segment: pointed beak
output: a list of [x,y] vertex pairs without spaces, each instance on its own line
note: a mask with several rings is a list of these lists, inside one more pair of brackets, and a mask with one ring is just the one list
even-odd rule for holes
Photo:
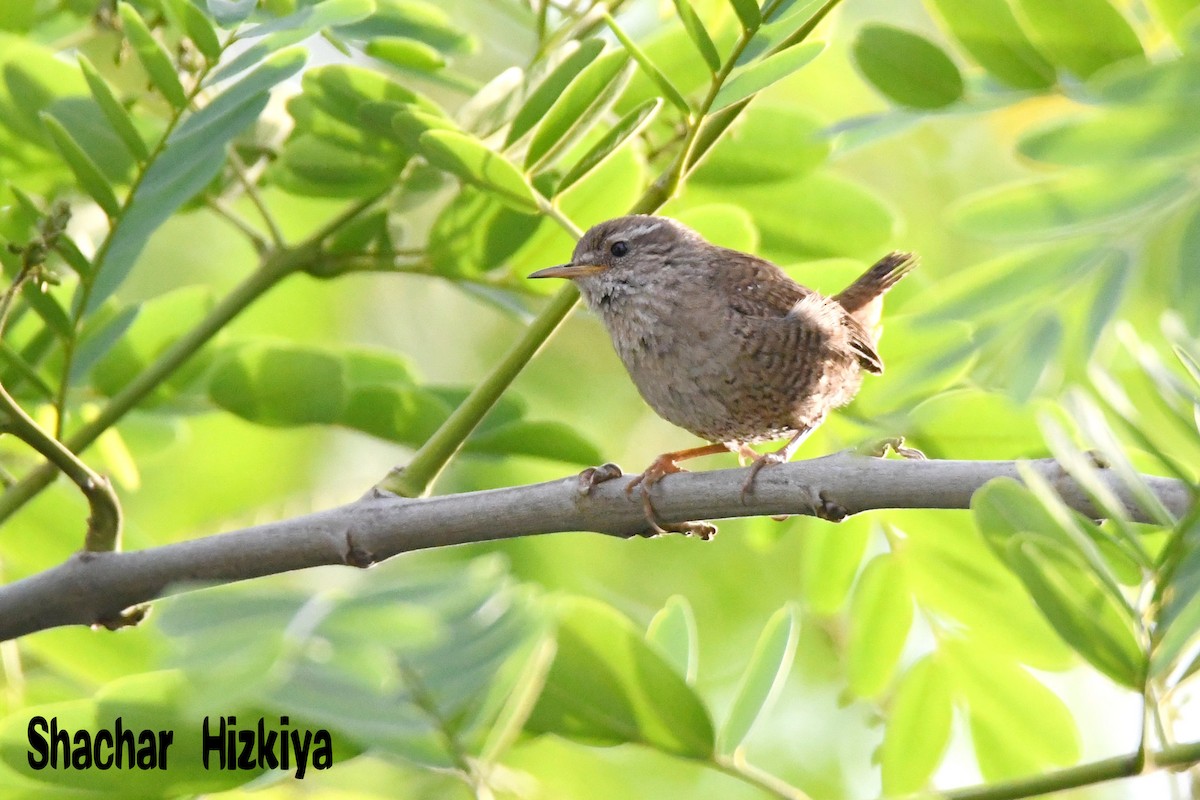
[[531,279],[544,278],[563,278],[572,279],[596,274],[607,269],[606,265],[590,264],[578,264],[570,263],[541,269],[527,276]]

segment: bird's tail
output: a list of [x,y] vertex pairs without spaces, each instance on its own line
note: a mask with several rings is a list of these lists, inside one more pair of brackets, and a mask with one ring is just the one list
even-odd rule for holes
[[861,310],[873,300],[882,295],[913,269],[919,263],[915,254],[904,252],[892,252],[877,262],[848,287],[833,298],[852,314]]

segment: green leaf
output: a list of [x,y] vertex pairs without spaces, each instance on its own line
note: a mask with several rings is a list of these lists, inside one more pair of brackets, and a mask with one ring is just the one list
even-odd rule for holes
[[525,727],[531,733],[552,733],[586,743],[607,745],[640,743],[669,754],[698,759],[710,759],[714,748],[712,723],[700,698],[626,619],[612,608],[595,600],[567,597],[560,605],[557,652],[543,691]]
[[1145,169],[1137,171],[1081,170],[1005,185],[971,195],[955,204],[950,213],[950,220],[961,230],[976,237],[1000,241],[1026,241],[1031,238],[1048,238],[1100,229],[1121,218],[1169,203],[1190,189],[1190,185],[1177,170]]
[[824,133],[825,123],[814,114],[788,106],[752,105],[741,114],[738,124],[714,146],[694,173],[689,178],[689,183],[700,182],[720,188],[748,183],[759,183],[794,180],[810,173],[827,159],[830,149],[830,139]]
[[684,28],[704,60],[714,74],[721,69],[721,58],[711,38],[699,17],[688,0],[673,0],[677,12]]
[[624,116],[579,159],[567,172],[559,182],[555,190],[556,195],[561,193],[597,168],[628,140],[642,132],[651,122],[664,103],[661,99],[656,98],[641,103]]
[[847,673],[849,689],[858,697],[877,698],[887,687],[897,666],[913,620],[913,605],[902,569],[893,555],[883,554],[868,562],[854,591],[849,614],[850,628],[847,646]]
[[249,421],[268,426],[293,426],[316,423],[331,424],[340,419],[347,400],[347,381],[343,362],[332,353],[286,346],[255,345],[240,348],[225,356],[215,367],[209,383],[210,398],[218,406]]
[[41,120],[61,155],[74,174],[81,189],[96,201],[110,219],[117,217],[121,210],[120,203],[110,185],[96,165],[59,121],[48,114],[42,113]]
[[963,95],[963,81],[957,67],[941,49],[923,37],[905,30],[882,24],[869,24],[862,28],[853,45],[854,59],[861,72],[880,92],[898,104],[918,109],[939,109],[957,102]]
[[[1151,676],[1159,680],[1173,671],[1181,657],[1191,654],[1193,644],[1200,633],[1200,524],[1193,514],[1189,527],[1180,528],[1177,535],[1182,555],[1174,564],[1161,591],[1162,601],[1155,621],[1151,662]],[[1187,525],[1187,520],[1179,525]]]
[[694,684],[698,666],[698,638],[695,616],[690,604],[683,595],[672,595],[661,610],[655,614],[648,627],[646,638],[651,644],[657,647],[664,658],[690,684]]
[[714,113],[755,95],[759,92],[793,73],[809,63],[821,53],[826,45],[822,42],[808,42],[802,45],[792,47],[736,70],[719,90],[710,109],[710,113]]
[[438,274],[453,278],[477,278],[501,265],[522,246],[542,222],[539,217],[513,210],[492,194],[466,186],[440,213],[429,231],[427,253],[431,266]]
[[423,153],[430,163],[490,192],[515,210],[533,213],[540,207],[533,187],[516,166],[478,140],[468,134],[445,130],[432,130],[421,135],[419,141]]
[[851,517],[839,526],[816,526],[803,537],[802,584],[808,606],[814,613],[826,616],[832,615],[842,608],[862,561],[871,532],[871,526],[860,517]]
[[472,453],[502,455],[522,455],[543,458],[581,465],[595,465],[603,460],[597,447],[568,425],[557,422],[519,420],[501,426],[479,429],[466,441],[465,449]]
[[183,109],[187,104],[188,98],[173,64],[165,48],[153,35],[142,18],[132,6],[122,0],[118,4],[118,9],[123,25],[125,34],[133,47],[139,61],[153,84],[176,109]]
[[241,24],[254,10],[258,0],[206,0],[206,4],[210,14],[216,19],[219,25],[227,28]]
[[626,33],[607,12],[604,12],[604,20],[627,52],[659,89],[665,97],[683,113],[686,117],[691,115],[692,109],[683,95],[667,76],[655,65],[645,53]]
[[1199,0],[1149,0],[1149,6],[1154,10],[1155,14],[1170,31],[1175,38],[1182,44],[1186,43],[1185,31],[1188,19],[1195,19],[1194,10],[1200,6]]
[[756,0],[729,0],[736,14],[741,22],[743,29],[747,31],[753,31],[757,29],[762,21],[761,11]]
[[153,232],[185,202],[205,187],[221,168],[226,159],[225,146],[237,135],[254,123],[267,103],[271,88],[300,70],[306,57],[302,49],[296,48],[274,54],[252,72],[224,91],[203,108],[188,117],[170,136],[163,151],[150,164],[112,236],[103,263],[96,265],[99,270],[89,301],[88,310],[94,309],[122,283]]
[[718,753],[731,754],[740,746],[763,711],[780,692],[791,669],[799,636],[799,624],[795,607],[790,604],[778,610],[769,620],[760,636],[741,680],[727,718],[718,737]]
[[1200,152],[1200,136],[1191,109],[1186,106],[1104,109],[1081,118],[1057,121],[1022,136],[1018,143],[1018,151],[1028,158],[1055,164],[1079,166],[1103,166],[1143,161],[1189,158]]
[[442,69],[446,64],[446,60],[438,50],[423,42],[417,40],[398,37],[379,37],[368,42],[365,48],[366,54],[399,67],[430,72]]
[[547,113],[575,78],[594,61],[604,48],[604,41],[592,37],[579,43],[569,42],[569,52],[556,67],[549,72],[529,95],[513,117],[504,141],[504,148],[509,147],[532,129]]
[[376,9],[373,0],[324,0],[313,5],[303,5],[292,14],[274,19],[238,33],[239,42],[258,40],[210,75],[206,82],[207,86],[219,83],[246,69],[257,65],[269,55],[286,47],[302,42],[326,28],[347,25],[369,16]]
[[928,0],[945,23],[950,32],[968,53],[997,80],[1016,89],[1038,90],[1050,87],[1056,80],[1055,68],[1044,59],[1023,32],[1009,4],[1004,0]]
[[165,12],[174,17],[174,22],[185,31],[187,36],[210,64],[217,63],[222,53],[222,46],[215,30],[209,20],[191,0],[167,0],[163,7]]
[[611,106],[628,81],[631,71],[628,67],[628,56],[620,50],[602,55],[578,73],[558,97],[533,130],[524,163],[526,169],[533,169],[560,153],[576,141],[601,114]]
[[[212,290],[205,286],[191,286],[172,291],[142,303],[137,318],[123,335],[104,351],[92,370],[91,381],[94,389],[102,395],[113,396],[134,380],[165,350],[201,319],[213,306]],[[143,406],[152,407],[177,395],[201,376],[210,364],[209,350],[205,349],[190,358],[186,364],[176,371],[143,402]]]
[[946,670],[934,655],[926,655],[911,666],[897,683],[886,716],[886,726],[880,753],[883,794],[890,796],[908,795],[925,789],[944,756],[949,744],[953,714],[952,695]]
[[1106,0],[1060,0],[1053,2],[1038,0],[1015,0],[1015,6],[1034,42],[1043,53],[1056,63],[1081,78],[1089,78],[1101,68],[1127,58],[1144,58],[1143,49],[1137,35],[1122,15]]
[[116,133],[128,148],[132,155],[141,163],[148,159],[149,153],[141,136],[137,131],[128,113],[113,94],[107,83],[99,74],[91,63],[81,54],[78,59],[82,71],[94,98]]
[[996,480],[981,488],[972,499],[972,509],[981,530],[1001,548],[1002,557],[1026,587],[1046,618],[1064,640],[1092,665],[1121,685],[1133,688],[1139,687],[1146,668],[1129,606],[1115,596],[1110,580],[1098,574],[1072,545],[1072,537],[1056,532],[1060,526],[1028,491],[1012,480]]
[[419,41],[443,53],[461,53],[470,52],[474,46],[473,38],[456,25],[448,13],[433,3],[414,0],[376,0],[373,12],[357,21],[336,26],[336,33],[343,38],[370,40],[382,37],[399,37]]
[[1050,767],[1061,767],[1078,761],[1081,749],[1079,730],[1069,708],[1059,697],[1020,666],[984,650],[969,647],[960,642],[948,641],[940,648],[939,661],[944,664],[955,691],[966,704],[976,758],[985,781],[996,782],[1031,775]]
[[1194,106],[1200,98],[1200,54],[1192,52],[1172,60],[1154,63],[1135,61],[1129,61],[1105,70],[1088,83],[1088,88],[1100,101],[1111,104],[1131,105],[1140,108],[1156,105],[1177,106],[1185,110]]

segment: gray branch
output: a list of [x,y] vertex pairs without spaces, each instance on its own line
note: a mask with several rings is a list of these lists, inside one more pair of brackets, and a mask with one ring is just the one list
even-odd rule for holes
[[[344,506],[295,518],[134,552],[80,552],[56,567],[0,588],[0,640],[72,623],[117,627],[140,620],[139,604],[200,585],[225,583],[322,565],[341,564],[362,567],[407,551],[557,532],[587,530],[626,538],[649,532],[638,492],[626,495],[627,476],[600,484],[584,495],[575,476],[547,483],[418,499],[372,495]],[[655,486],[652,499],[663,522],[770,515],[812,515],[834,506],[850,514],[885,508],[966,509],[975,491],[996,477],[1018,478],[1017,461],[890,460],[842,453],[822,458],[771,467],[758,473],[753,492],[741,497],[747,470],[723,470],[669,475]],[[1076,483],[1052,460],[1028,462],[1045,477],[1069,505],[1091,516],[1099,515]],[[1192,502],[1192,488],[1176,480],[1147,476],[1143,479],[1172,515],[1183,516]],[[1097,472],[1124,504],[1131,519],[1146,521],[1148,517],[1116,475],[1104,469]]]

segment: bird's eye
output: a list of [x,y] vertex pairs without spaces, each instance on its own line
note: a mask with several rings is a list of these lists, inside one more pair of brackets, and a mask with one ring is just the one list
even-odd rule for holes
[[613,256],[617,257],[621,257],[627,254],[629,248],[627,242],[623,241],[617,241],[610,246],[610,251]]

